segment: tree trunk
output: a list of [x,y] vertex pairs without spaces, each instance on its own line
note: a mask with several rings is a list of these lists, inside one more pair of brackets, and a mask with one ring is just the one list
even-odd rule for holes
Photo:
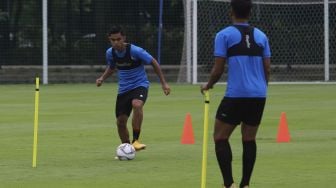
[[[20,17],[21,19],[22,7],[23,7],[22,0],[18,0],[17,3],[16,10],[15,10],[15,15],[12,17],[11,13],[10,15],[10,19],[14,18],[13,23],[12,31],[13,35],[13,39],[11,44],[14,48],[17,47],[18,44],[17,44],[19,27],[18,28]],[[13,7],[14,2],[10,3],[11,10],[12,10],[14,6]],[[14,12],[14,11],[12,11],[10,12]]]
[[107,29],[106,27],[105,14],[106,7],[110,7],[103,2],[105,1],[93,1],[94,5],[95,24],[96,36],[96,40],[97,58],[98,64],[105,64],[105,53],[107,45],[106,38]]
[[177,81],[179,83],[186,83],[187,81],[187,67],[186,50],[190,50],[191,49],[186,49],[187,42],[186,40],[188,36],[187,37],[186,27],[188,27],[187,19],[186,8],[187,8],[186,3],[187,3],[186,0],[183,0],[183,4],[184,18],[185,21],[184,26],[184,36],[183,47],[182,54],[180,62],[180,67],[178,76]]
[[1,70],[1,65],[6,64],[9,62],[8,54],[7,54],[9,46],[10,41],[9,40],[9,33],[10,29],[9,18],[8,1],[1,1],[0,4],[0,10],[4,10],[2,11],[0,11],[0,51],[0,68]]
[[67,16],[67,20],[66,37],[66,46],[67,58],[65,64],[70,64],[72,62],[73,48],[72,46],[73,42],[73,37],[72,33],[73,29],[72,25],[72,4],[71,0],[67,0],[66,8],[67,12],[66,11]]

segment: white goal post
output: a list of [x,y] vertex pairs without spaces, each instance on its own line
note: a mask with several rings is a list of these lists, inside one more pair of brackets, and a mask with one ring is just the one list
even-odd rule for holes
[[[250,23],[261,29],[268,35],[271,47],[272,55],[272,73],[271,82],[319,82],[336,81],[336,0],[255,0],[253,3],[253,9]],[[214,61],[213,54],[213,45],[215,34],[223,28],[231,24],[231,21],[228,15],[230,4],[230,0],[185,0],[185,49],[185,65],[184,74],[178,74],[184,77],[178,79],[190,83],[195,84],[207,81]],[[226,82],[226,75],[223,75],[220,82]]]

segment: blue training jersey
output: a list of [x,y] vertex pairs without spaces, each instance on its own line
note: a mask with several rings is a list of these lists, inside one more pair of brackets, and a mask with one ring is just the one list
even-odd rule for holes
[[[144,64],[151,64],[153,57],[146,51],[142,48],[129,43],[129,53],[127,48],[121,52],[114,50],[111,46],[106,52],[106,57],[107,65],[112,69],[118,69],[118,94],[121,94],[141,86],[148,88],[149,86],[149,82],[145,71]],[[124,64],[117,64],[116,60],[113,58],[113,54],[117,55],[114,56],[123,60],[126,59]],[[124,57],[128,55],[130,57]]]
[[[225,97],[240,98],[265,98],[267,93],[267,85],[264,70],[263,62],[263,58],[271,57],[270,46],[267,37],[260,29],[254,28],[253,32],[254,38],[255,43],[261,48],[262,52],[262,56],[240,55],[228,56],[228,50],[233,46],[240,43],[242,39],[242,35],[240,31],[234,26],[229,26],[218,32],[215,39],[214,54],[215,57],[221,57],[226,58],[228,66],[228,71],[227,86],[225,94]],[[236,24],[248,27],[250,25],[246,24]]]

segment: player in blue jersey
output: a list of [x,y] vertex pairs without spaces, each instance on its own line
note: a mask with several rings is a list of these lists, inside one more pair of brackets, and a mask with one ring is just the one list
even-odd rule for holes
[[[139,139],[143,117],[143,107],[146,102],[149,84],[145,70],[144,65],[151,65],[158,76],[160,80],[164,94],[169,96],[170,88],[166,81],[158,63],[151,55],[142,48],[125,42],[126,37],[121,27],[115,25],[108,34],[108,38],[112,46],[106,52],[107,67],[104,73],[96,80],[96,84],[98,87],[102,85],[103,81],[113,74],[114,72],[118,72],[119,81],[118,82],[118,94],[116,102],[115,113],[117,120],[118,133],[121,141],[123,143],[132,143],[136,150],[140,150],[145,149],[146,145],[141,143]],[[128,118],[133,110],[132,125],[133,140],[130,142],[129,133],[127,126]]]
[[271,54],[268,40],[266,35],[260,30],[248,24],[248,20],[251,12],[252,4],[251,0],[231,0],[231,16],[233,24],[218,32],[216,36],[214,50],[215,62],[211,72],[210,77],[207,83],[201,86],[201,92],[211,89],[215,83],[219,80],[227,63],[228,69],[227,87],[224,97],[217,110],[214,128],[214,137],[216,156],[224,181],[224,187],[235,187],[234,180],[232,174],[232,153],[229,141],[230,136],[238,124],[241,125],[242,142],[243,148],[242,177],[239,187],[244,188],[249,187],[251,177],[256,158],[256,136],[258,128],[262,118],[267,92],[268,83],[270,75],[270,60]]

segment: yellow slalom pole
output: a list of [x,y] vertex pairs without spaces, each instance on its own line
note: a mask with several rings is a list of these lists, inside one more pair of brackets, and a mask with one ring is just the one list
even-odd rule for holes
[[207,165],[207,155],[208,137],[208,133],[209,115],[209,110],[210,96],[209,91],[204,91],[205,100],[204,113],[204,126],[203,143],[203,147],[202,164],[202,173],[201,188],[205,188],[206,186]]
[[39,77],[36,77],[36,81],[35,98],[35,105],[34,122],[34,133],[33,150],[33,158],[32,167],[34,168],[36,167],[37,155],[37,144],[38,126],[38,121],[39,97]]

